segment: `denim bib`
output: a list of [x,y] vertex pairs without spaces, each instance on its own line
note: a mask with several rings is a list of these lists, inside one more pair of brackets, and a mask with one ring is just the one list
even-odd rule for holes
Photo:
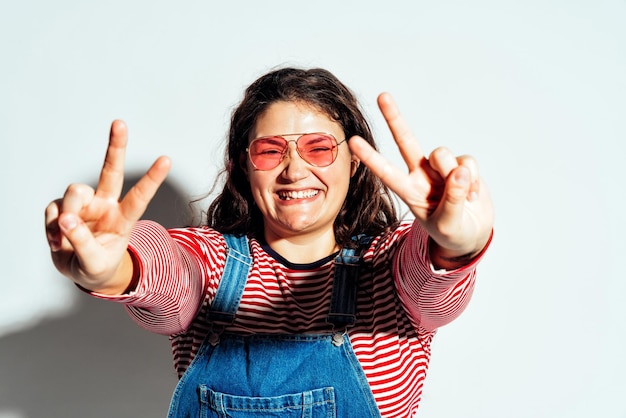
[[[343,249],[335,259],[335,271],[328,321],[337,332],[325,334],[272,335],[261,334],[244,336],[221,331],[234,321],[252,263],[247,238],[224,234],[227,245],[227,257],[224,272],[208,315],[212,327],[205,340],[175,389],[170,406],[168,417],[215,417],[243,418],[254,417],[325,418],[342,417],[353,418],[381,417],[364,372],[353,351],[345,329],[355,322],[360,250]],[[368,238],[361,238],[360,249],[370,242]]]

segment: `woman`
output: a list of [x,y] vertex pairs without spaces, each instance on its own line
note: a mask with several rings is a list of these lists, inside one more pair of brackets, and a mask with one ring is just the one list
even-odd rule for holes
[[[138,220],[169,170],[170,160],[161,156],[120,202],[124,156],[127,140],[125,124],[113,122],[106,158],[96,191],[85,185],[70,185],[63,198],[50,203],[46,211],[47,236],[56,268],[94,296],[123,303],[136,321],[147,329],[171,336],[175,363],[180,380],[172,399],[169,416],[272,416],[407,417],[417,410],[430,355],[430,343],[437,328],[456,318],[468,303],[473,287],[476,264],[491,238],[493,205],[472,157],[454,157],[448,149],[438,148],[426,159],[388,93],[380,95],[378,103],[408,167],[408,174],[388,163],[375,149],[373,137],[352,93],[327,70],[286,68],[270,72],[252,83],[231,119],[223,190],[208,210],[208,226],[167,230],[153,222]],[[416,219],[412,222],[398,222],[387,187],[407,204]]]

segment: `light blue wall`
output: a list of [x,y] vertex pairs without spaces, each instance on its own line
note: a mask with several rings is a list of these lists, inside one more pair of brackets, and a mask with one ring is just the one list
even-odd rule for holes
[[[161,153],[173,159],[171,180],[189,197],[209,191],[219,162],[229,114],[247,83],[270,68],[283,64],[327,67],[356,91],[372,120],[385,154],[401,163],[374,103],[379,91],[391,91],[427,151],[441,144],[476,157],[495,198],[497,217],[495,240],[479,271],[479,282],[471,305],[461,318],[441,331],[435,340],[431,370],[425,386],[421,417],[623,417],[626,367],[626,305],[622,302],[626,284],[623,271],[626,191],[623,161],[626,149],[626,4],[622,1],[404,1],[322,1],[301,6],[296,2],[120,1],[99,2],[27,0],[0,5],[0,155],[2,272],[0,282],[0,356],[6,356],[13,340],[33,330],[50,330],[50,324],[73,324],[86,303],[68,281],[57,274],[50,263],[43,231],[43,208],[72,182],[95,182],[102,162],[111,119],[124,118],[130,127],[128,171],[141,172]],[[15,402],[0,403],[0,418],[27,418],[30,409]],[[69,391],[82,387],[82,376],[70,368],[66,382]],[[14,385],[14,377],[0,369],[0,392]],[[111,347],[103,343],[92,357],[110,360]],[[78,332],[71,349],[80,351],[82,343]],[[169,363],[163,368],[164,383],[171,380]],[[83,357],[75,369],[89,367]],[[116,340],[115,329],[107,330],[110,340]],[[106,405],[95,406],[106,417]],[[166,339],[157,350],[168,351]],[[96,317],[90,326],[102,326]]]

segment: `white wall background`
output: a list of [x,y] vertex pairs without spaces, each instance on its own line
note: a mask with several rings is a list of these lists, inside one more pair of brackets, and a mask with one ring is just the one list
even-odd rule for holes
[[[326,66],[357,92],[372,120],[384,153],[401,163],[390,136],[376,110],[375,97],[382,90],[391,91],[427,151],[440,144],[477,157],[495,200],[497,212],[495,241],[480,268],[475,298],[462,317],[438,333],[421,409],[422,417],[625,417],[626,369],[626,276],[623,271],[626,191],[623,163],[626,147],[626,4],[623,0],[429,1],[321,1],[313,3],[286,1],[129,1],[27,0],[0,5],[0,52],[1,226],[0,333],[5,338],[42,320],[65,315],[72,311],[78,292],[53,270],[44,236],[43,211],[48,202],[61,195],[70,182],[94,182],[102,163],[111,119],[122,118],[130,125],[128,171],[144,170],[160,153],[173,159],[172,179],[194,197],[209,190],[220,160],[229,114],[249,82],[275,65]],[[0,407],[0,416],[25,417],[18,411]],[[0,371],[0,382],[12,380]]]

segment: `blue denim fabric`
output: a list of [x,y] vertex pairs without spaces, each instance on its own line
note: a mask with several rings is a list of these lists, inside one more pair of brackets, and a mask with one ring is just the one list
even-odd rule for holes
[[200,388],[201,408],[200,416],[237,417],[263,414],[263,416],[289,417],[298,418],[302,417],[331,418],[336,416],[334,404],[334,393],[332,388],[328,388],[304,392],[300,394],[286,395],[270,398],[257,397],[253,398],[227,395],[215,392],[201,384]]
[[208,318],[209,322],[222,321],[229,323],[234,321],[236,311],[242,296],[252,262],[249,251],[248,242],[246,236],[238,237],[229,234],[223,235],[227,245],[227,256],[222,277],[237,278],[240,280],[221,280],[217,291],[209,312]]
[[[234,418],[263,417],[342,417],[353,418],[381,417],[364,373],[353,351],[347,334],[303,335],[260,335],[244,336],[226,333],[218,335],[211,332],[179,382],[173,396],[168,417],[230,417]],[[228,258],[223,278],[218,288],[220,298],[218,317],[223,318],[237,310],[250,267],[247,241],[242,246],[243,237],[233,244],[233,237],[227,237]],[[210,313],[208,318],[216,318]]]

